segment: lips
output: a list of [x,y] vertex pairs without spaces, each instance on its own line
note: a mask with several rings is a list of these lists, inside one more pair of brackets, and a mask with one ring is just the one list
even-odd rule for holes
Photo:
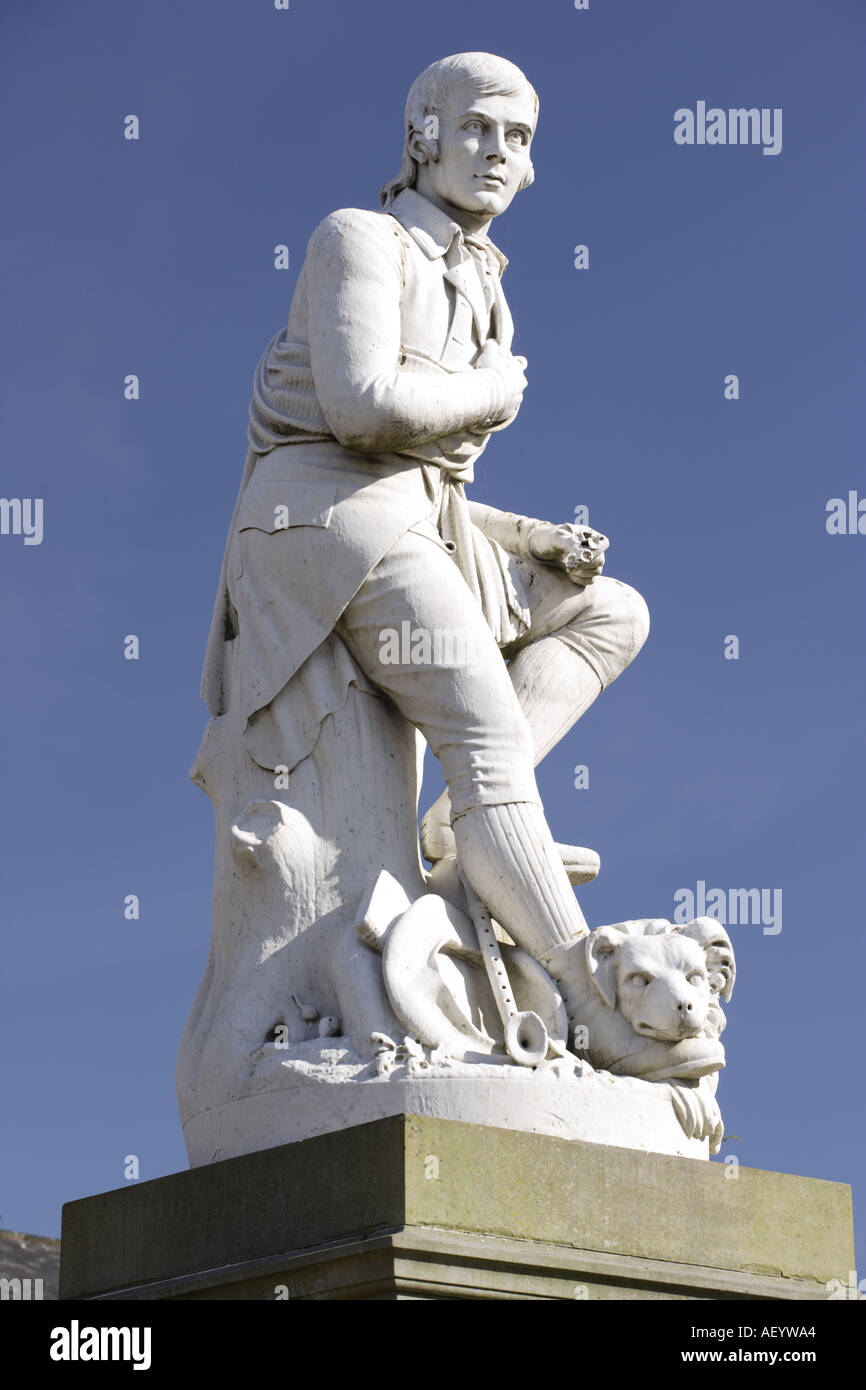
[[641,1036],[672,1042],[678,1042],[687,1038],[699,1036],[703,1027],[703,1021],[682,1019],[672,1021],[668,1027],[655,1025],[642,1021],[633,1024],[635,1031]]

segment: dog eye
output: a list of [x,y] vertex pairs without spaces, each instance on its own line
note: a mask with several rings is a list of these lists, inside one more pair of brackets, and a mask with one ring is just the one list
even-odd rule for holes
[[640,973],[633,973],[627,977],[627,983],[639,987],[644,987],[648,985],[650,981],[647,975]]
[[691,984],[695,985],[704,982],[707,978],[703,972],[699,970],[694,970],[687,977],[687,981]]

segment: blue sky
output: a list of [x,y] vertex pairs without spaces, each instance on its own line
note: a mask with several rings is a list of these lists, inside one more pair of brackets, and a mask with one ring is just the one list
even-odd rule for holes
[[[739,963],[719,1094],[730,1139],[722,1149],[745,1165],[853,1183],[863,1209],[863,612],[866,536],[827,534],[827,500],[866,490],[862,458],[863,10],[854,0],[731,0],[722,8],[688,0],[516,3],[295,0],[281,13],[267,0],[32,5],[8,0],[2,24],[5,329],[2,348],[3,495],[44,500],[43,543],[3,535],[4,988],[2,1226],[57,1235],[63,1201],[122,1185],[124,1155],[138,1154],[144,1179],[186,1166],[173,1082],[175,1052],[207,957],[213,844],[211,807],[186,778],[204,726],[198,679],[224,539],[243,463],[251,373],[266,343],[284,322],[310,231],[335,206],[376,206],[379,186],[399,168],[404,94],[420,69],[446,53],[485,48],[518,62],[541,95],[534,185],[491,230],[510,260],[504,283],[530,382],[517,423],[490,442],[473,495],[534,516],[567,521],[581,503],[611,540],[606,570],[645,594],[654,626],[642,655],[540,768],[540,785],[555,837],[597,848],[604,871],[580,896],[591,925],[672,912],[678,888],[781,888],[782,931],[767,935],[759,923],[731,927]],[[783,109],[783,149],[675,145],[674,111],[697,104]],[[290,246],[291,269],[274,270],[275,244]],[[140,895],[140,920],[124,920],[124,896]],[[140,376],[140,400],[123,400],[126,374]],[[141,139],[123,140],[123,118],[140,117]],[[140,660],[123,660],[123,638],[140,637]],[[590,246],[590,269],[574,270],[575,244]],[[590,789],[574,790],[574,765],[589,767]],[[723,398],[728,374],[739,376],[739,400]],[[729,634],[740,638],[739,660],[724,659]]]

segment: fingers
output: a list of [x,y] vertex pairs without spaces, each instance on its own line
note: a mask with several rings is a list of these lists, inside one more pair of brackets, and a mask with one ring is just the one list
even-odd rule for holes
[[593,584],[595,579],[599,576],[597,572],[589,573],[582,571],[576,571],[566,570],[567,576],[576,587],[587,587]]
[[479,368],[487,367],[495,362],[497,366],[500,364],[503,354],[502,350],[499,345],[495,340],[490,340],[484,345],[474,365]]
[[590,527],[584,525],[578,526],[570,524],[573,532],[577,538],[582,540],[597,550],[605,550],[609,547],[610,541],[606,536]]
[[565,572],[575,585],[585,586],[589,584],[601,573],[603,566],[603,561],[592,564],[588,564],[582,561],[578,556],[573,555],[567,557],[564,562]]
[[528,361],[526,357],[512,354],[494,340],[490,340],[485,344],[481,354],[476,363],[477,366],[495,363],[498,367],[518,368],[525,373],[528,366]]

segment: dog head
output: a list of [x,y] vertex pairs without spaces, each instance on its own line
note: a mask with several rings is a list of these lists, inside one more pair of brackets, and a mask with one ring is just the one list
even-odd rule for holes
[[660,920],[646,919],[596,929],[586,940],[587,966],[593,986],[607,1007],[620,1011],[638,1036],[674,1043],[709,1031],[718,1034],[724,1021],[715,1003],[720,992],[728,1000],[733,986],[733,950],[725,932],[712,919],[700,919],[681,927]]

